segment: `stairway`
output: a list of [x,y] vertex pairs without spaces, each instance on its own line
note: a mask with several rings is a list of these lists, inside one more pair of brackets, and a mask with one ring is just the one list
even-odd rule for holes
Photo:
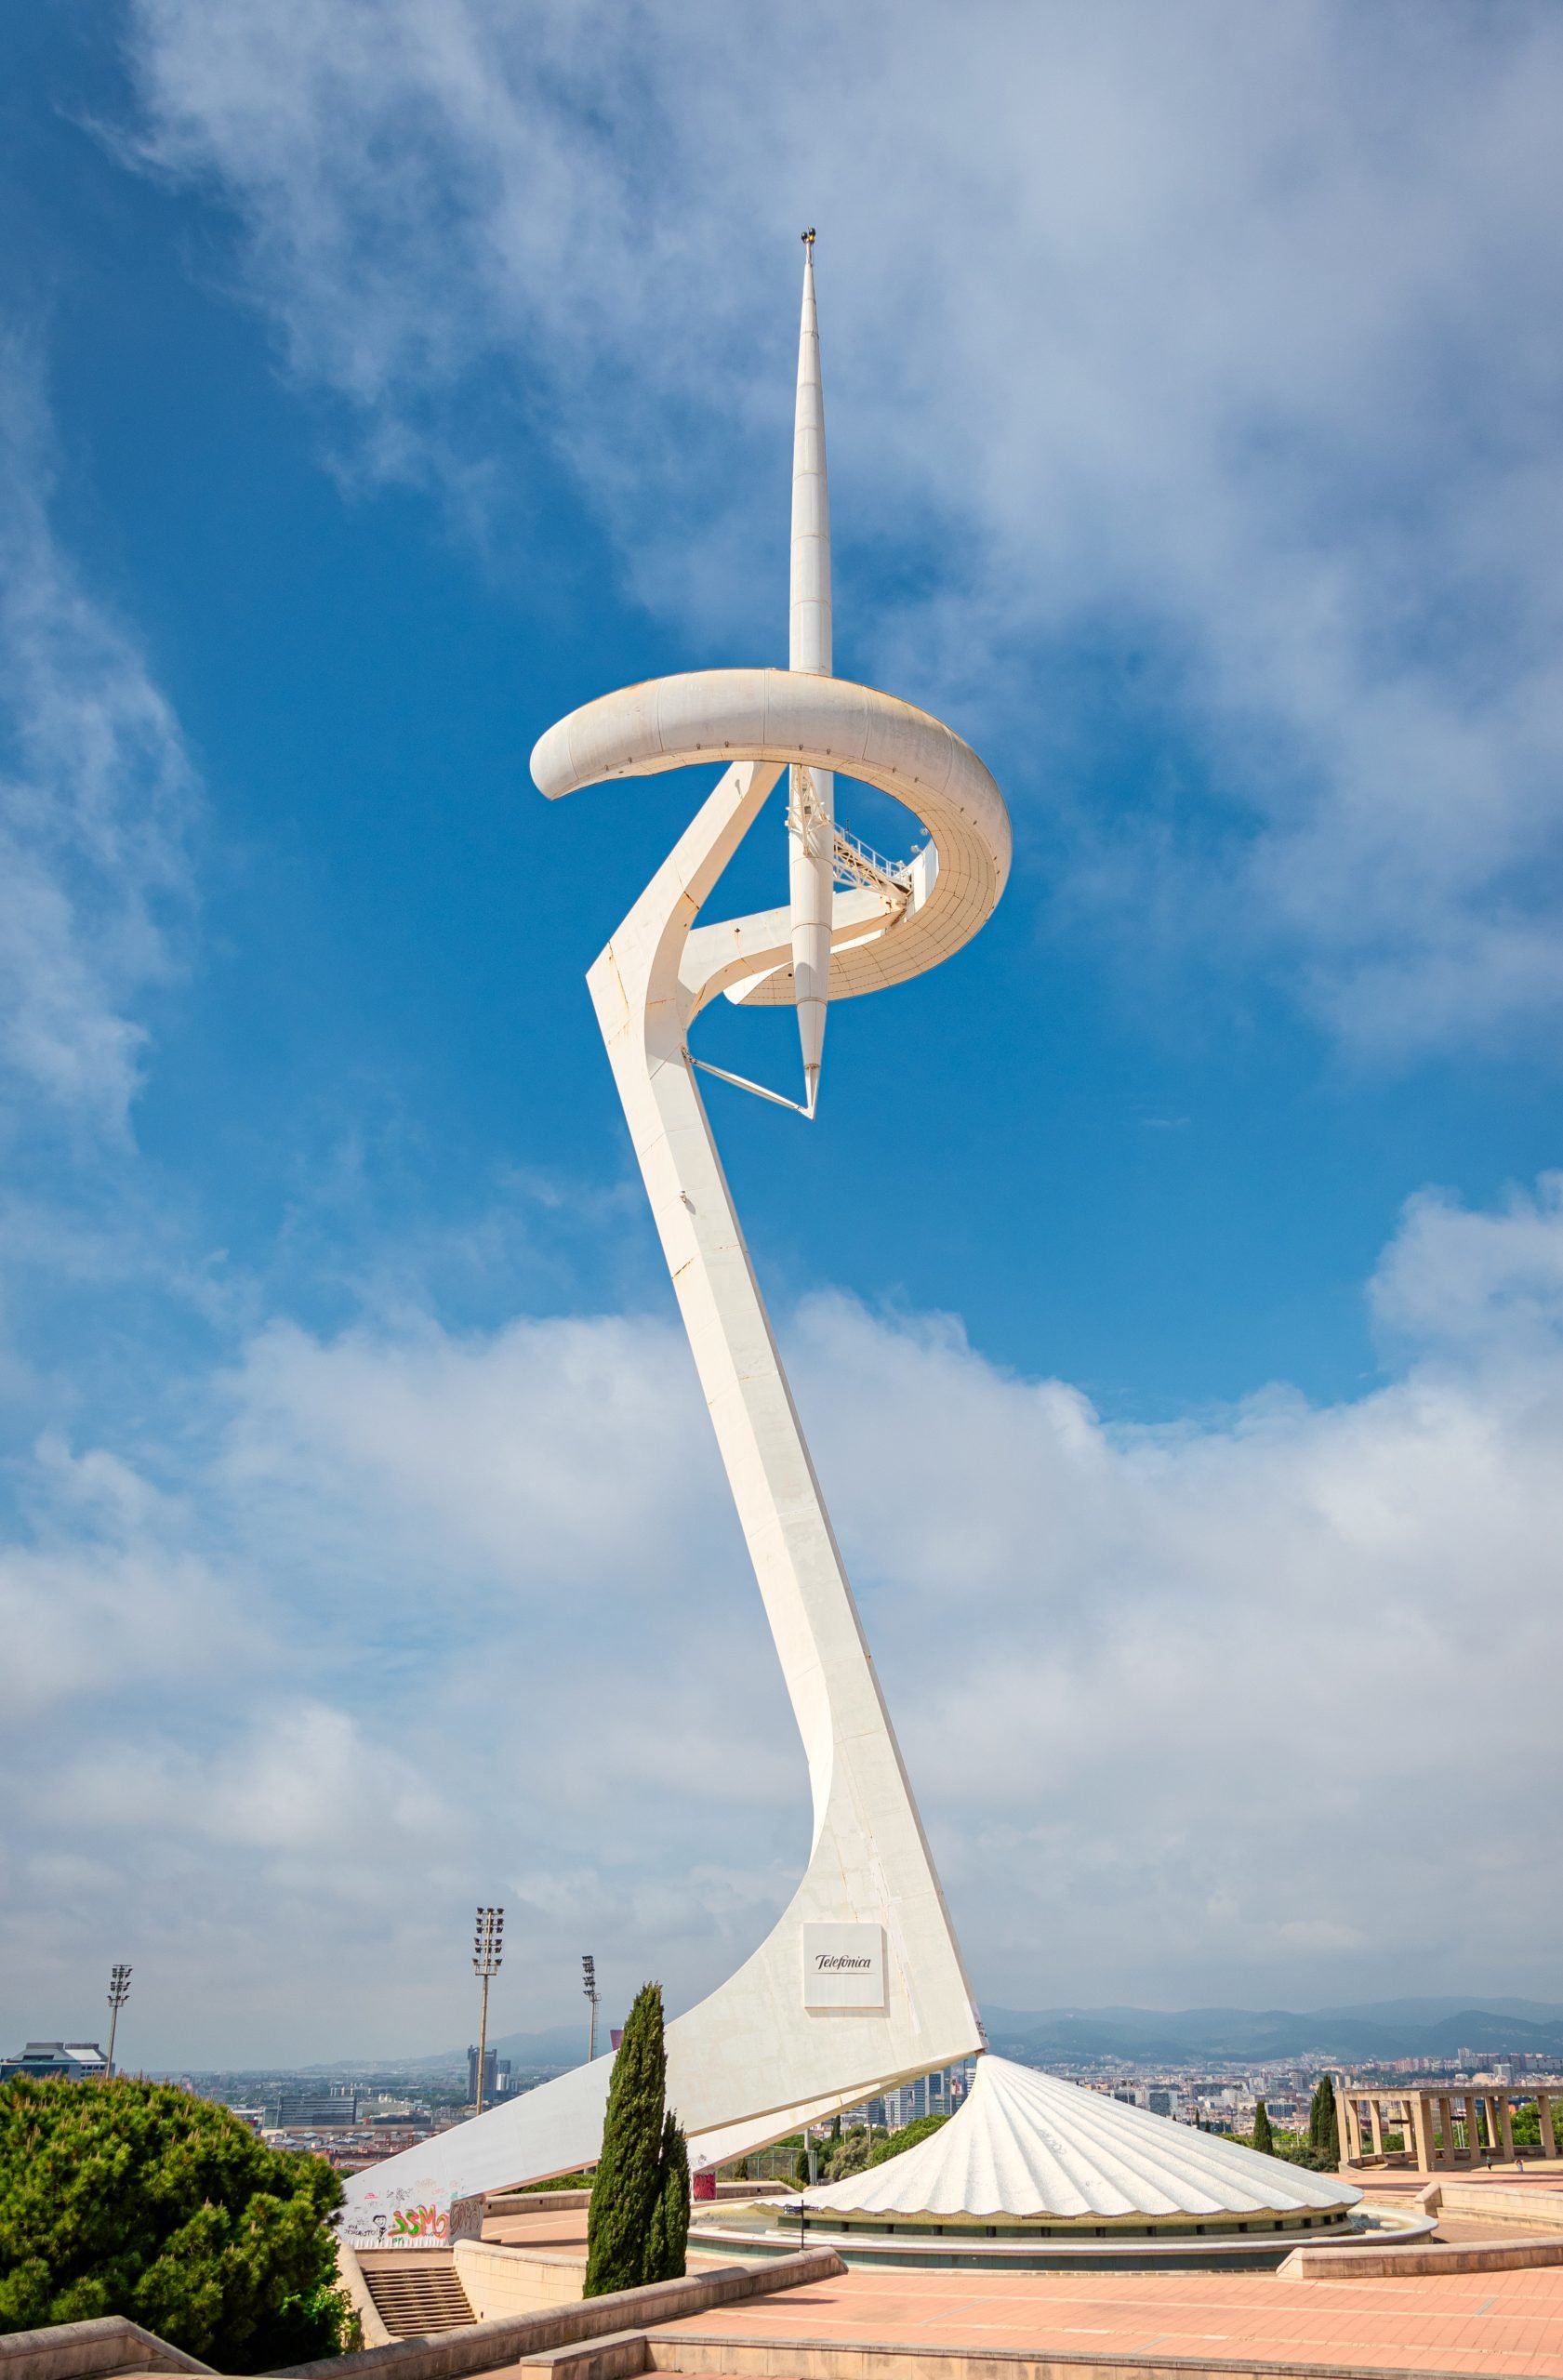
[[471,2324],[476,2320],[448,2251],[420,2249],[397,2252],[361,2252],[359,2261],[365,2284],[382,2321],[392,2339],[419,2337]]

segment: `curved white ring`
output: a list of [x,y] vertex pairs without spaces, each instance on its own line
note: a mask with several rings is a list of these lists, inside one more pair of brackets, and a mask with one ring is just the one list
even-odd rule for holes
[[[904,804],[928,830],[938,866],[929,895],[893,913],[870,940],[852,943],[884,913],[871,896],[837,895],[837,933],[848,940],[832,954],[830,998],[854,997],[915,976],[952,955],[979,930],[1000,899],[1011,864],[1011,828],[1004,800],[989,772],[971,747],[930,714],[878,691],[845,681],[776,669],[704,670],[647,681],[604,695],[569,714],[540,737],[530,759],[534,780],[544,796],[554,800],[595,783],[717,760],[808,764],[868,782]],[[724,971],[729,976],[764,966],[774,945],[775,972],[748,996],[763,1004],[789,998],[785,911],[704,928],[743,952]]]

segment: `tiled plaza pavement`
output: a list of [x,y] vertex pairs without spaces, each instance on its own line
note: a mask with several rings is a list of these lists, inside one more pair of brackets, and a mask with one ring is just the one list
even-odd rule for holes
[[1563,2380],[1563,2267],[1466,2276],[1351,2281],[1284,2281],[1270,2273],[998,2275],[851,2271],[834,2281],[719,2309],[678,2323],[678,2331],[757,2341],[814,2338],[860,2346],[875,2341],[987,2349],[1043,2350],[1310,2361],[1324,2368],[1360,2365],[1395,2372],[1512,2375],[1524,2380]]
[[486,2216],[482,2236],[491,2242],[529,2247],[546,2247],[563,2252],[576,2245],[585,2254],[588,2227],[588,2210],[584,2208],[552,2214],[527,2210],[523,2213]]

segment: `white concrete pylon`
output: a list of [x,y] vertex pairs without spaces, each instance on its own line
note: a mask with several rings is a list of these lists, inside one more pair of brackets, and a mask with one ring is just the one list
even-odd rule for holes
[[[732,1977],[668,2027],[668,2093],[700,2159],[733,2158],[900,2081],[954,2062],[982,2045],[981,2028],[946,1905],[698,1089],[688,1040],[694,1019],[719,993],[757,1004],[791,1000],[795,959],[790,908],[699,924],[700,912],[787,769],[863,779],[902,804],[927,832],[926,848],[895,876],[835,892],[826,910],[830,998],[856,998],[940,965],[977,932],[1000,896],[1010,863],[1010,826],[1000,792],[977,755],[938,721],[894,697],[815,669],[704,670],[625,688],[587,704],[544,734],[532,754],[533,779],[547,798],[717,760],[720,780],[589,971],[588,982],[807,1758],[814,1815],[811,1856],[797,1892],[773,1931]],[[611,2060],[602,2057],[348,2181],[345,2236],[373,2245],[382,2223],[408,2222],[431,2245],[453,2202],[576,2169],[597,2159]]]
[[[804,265],[794,427],[788,667],[794,671],[828,678],[833,667],[829,511],[820,351],[814,277],[814,232],[804,233]],[[834,778],[828,771],[799,764],[791,768],[788,816],[790,940],[797,1015],[804,1078],[804,1111],[812,1117],[817,1106],[829,986],[833,878]]]

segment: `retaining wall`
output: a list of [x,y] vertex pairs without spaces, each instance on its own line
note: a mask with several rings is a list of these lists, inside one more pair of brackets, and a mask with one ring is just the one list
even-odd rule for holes
[[579,2342],[679,2320],[728,2304],[841,2276],[846,2267],[832,2249],[815,2249],[755,2267],[733,2266],[545,2310],[480,2322],[429,2338],[394,2341],[386,2346],[290,2368],[276,2380],[459,2380]]

